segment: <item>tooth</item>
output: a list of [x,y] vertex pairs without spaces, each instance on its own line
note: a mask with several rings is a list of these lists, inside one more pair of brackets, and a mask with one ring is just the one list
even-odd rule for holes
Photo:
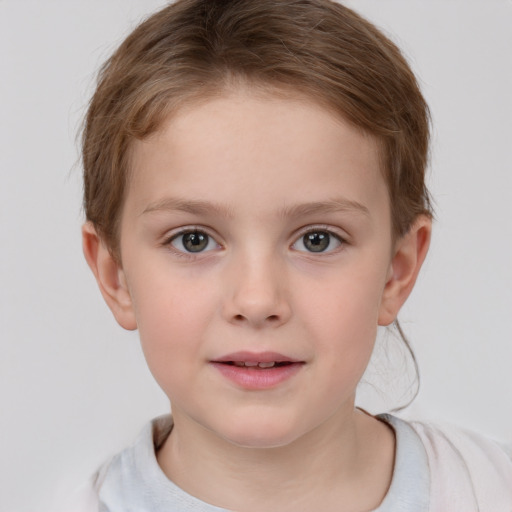
[[243,367],[245,366],[243,362],[236,361],[235,360],[234,365],[238,367]]
[[258,366],[258,363],[256,362],[244,362],[245,366],[249,367],[253,367]]
[[275,362],[261,362],[257,365],[261,368],[270,368],[274,366],[275,364]]

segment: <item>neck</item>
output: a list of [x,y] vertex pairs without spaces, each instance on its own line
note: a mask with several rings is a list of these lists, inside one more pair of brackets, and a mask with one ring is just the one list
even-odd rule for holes
[[352,408],[349,412],[340,411],[321,426],[286,445],[272,448],[254,448],[240,447],[220,437],[174,410],[175,425],[172,432],[157,456],[162,470],[174,483],[193,496],[220,507],[247,512],[266,510],[314,510],[322,504],[324,509],[370,510],[377,507],[383,499],[391,481],[394,453],[394,436],[389,427],[369,416]]

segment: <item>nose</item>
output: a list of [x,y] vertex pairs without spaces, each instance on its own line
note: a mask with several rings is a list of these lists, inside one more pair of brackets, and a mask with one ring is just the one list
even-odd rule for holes
[[277,258],[271,256],[265,257],[253,255],[245,258],[239,258],[232,262],[228,277],[229,283],[226,287],[226,294],[224,304],[224,315],[227,321],[233,324],[250,326],[254,328],[277,327],[287,323],[292,314],[289,298],[286,271],[280,263]]

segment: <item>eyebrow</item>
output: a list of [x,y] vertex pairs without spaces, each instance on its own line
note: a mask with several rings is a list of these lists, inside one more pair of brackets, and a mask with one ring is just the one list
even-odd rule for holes
[[165,198],[165,199],[152,203],[145,208],[141,215],[152,212],[167,211],[179,211],[199,215],[210,215],[214,214],[223,217],[230,218],[234,216],[231,210],[223,205],[199,200],[187,200],[179,198]]
[[314,202],[287,206],[281,209],[279,213],[284,217],[296,217],[320,214],[343,212],[362,214],[365,216],[371,216],[368,208],[359,202],[343,198],[336,198],[326,201]]
[[[278,210],[278,215],[283,218],[292,217],[300,217],[317,214],[322,214],[340,212],[344,212],[360,214],[366,216],[370,215],[369,209],[359,202],[343,198],[336,198],[331,200],[298,204],[286,206]],[[234,218],[234,210],[222,204],[199,200],[192,200],[177,198],[165,198],[165,199],[152,203],[145,208],[141,215],[152,212],[169,211],[178,211],[198,215],[215,215],[226,218]]]

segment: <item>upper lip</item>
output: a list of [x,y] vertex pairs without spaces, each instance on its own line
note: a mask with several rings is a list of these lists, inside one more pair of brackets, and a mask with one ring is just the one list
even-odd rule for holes
[[227,363],[225,362],[246,362],[259,363],[282,362],[298,363],[303,361],[275,352],[266,351],[262,352],[238,351],[238,352],[228,354],[215,359],[211,362]]

